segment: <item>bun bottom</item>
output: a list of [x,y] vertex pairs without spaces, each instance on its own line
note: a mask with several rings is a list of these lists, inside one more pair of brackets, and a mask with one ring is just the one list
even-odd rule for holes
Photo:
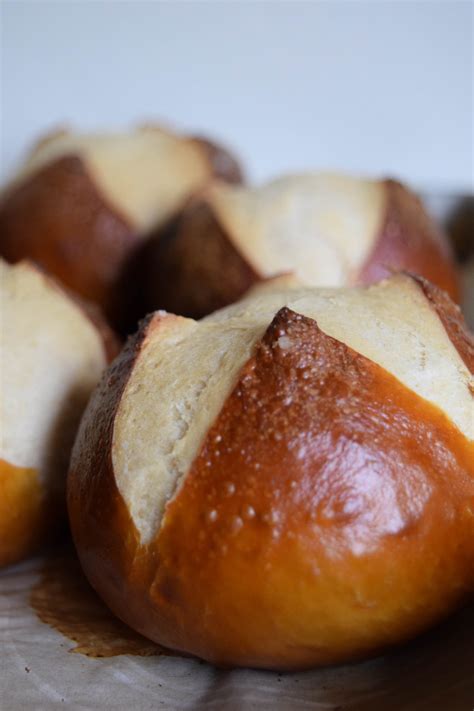
[[46,493],[40,482],[37,470],[31,468],[19,467],[4,460],[0,459],[0,568],[18,562],[35,551],[48,537],[58,527],[59,521],[63,519],[60,512],[60,505],[56,498]]

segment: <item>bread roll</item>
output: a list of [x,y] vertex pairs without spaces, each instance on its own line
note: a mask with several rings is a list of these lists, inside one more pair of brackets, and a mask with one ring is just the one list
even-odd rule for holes
[[149,309],[163,308],[179,314],[200,317],[236,300],[253,284],[283,272],[295,272],[305,284],[316,286],[343,286],[373,283],[398,270],[407,270],[421,274],[449,292],[453,299],[459,300],[458,278],[446,239],[427,215],[418,199],[405,187],[391,180],[372,181],[332,174],[307,174],[280,178],[260,188],[254,189],[216,183],[211,187],[155,239],[147,261],[149,273],[147,278]]
[[204,139],[182,137],[158,127],[147,126],[126,134],[80,134],[60,131],[45,138],[34,149],[25,164],[6,189],[0,204],[0,254],[12,263],[24,258],[32,259],[61,280],[65,285],[84,297],[97,303],[116,326],[123,330],[135,325],[137,317],[141,317],[141,271],[137,262],[147,236],[180,211],[188,199],[215,175],[231,181],[241,178],[238,164],[224,149]]
[[116,347],[110,332],[97,315],[92,319],[80,304],[68,296],[50,279],[26,262],[12,267],[0,260],[0,532],[0,567],[15,562],[35,550],[65,519],[65,484],[70,452],[83,409],[106,364],[107,354],[112,355]]
[[163,645],[223,665],[241,665],[277,669],[299,669],[361,658],[412,637],[447,614],[474,590],[474,345],[457,307],[444,294],[425,281],[400,274],[368,288],[325,289],[289,287],[285,280],[255,288],[244,300],[199,322],[162,312],[149,316],[107,373],[89,403],[75,443],[68,480],[68,506],[73,535],[84,570],[93,586],[117,615],[141,633]]

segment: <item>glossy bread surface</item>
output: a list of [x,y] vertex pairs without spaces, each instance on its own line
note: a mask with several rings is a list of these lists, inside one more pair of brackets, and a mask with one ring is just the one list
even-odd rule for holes
[[[333,293],[257,290],[244,301],[200,323],[163,314],[150,317],[101,382],[87,410],[74,449],[68,484],[68,503],[73,535],[87,576],[114,612],[136,629],[161,644],[222,664],[294,669],[358,658],[409,638],[447,614],[474,590],[474,447],[471,357],[473,341],[452,338],[442,323],[451,320],[462,330],[460,312],[436,294],[425,295],[432,288],[407,277],[399,277],[369,289]],[[379,303],[380,341],[361,350],[365,323],[352,324],[365,301]],[[221,380],[200,370],[205,351],[198,355],[201,346],[220,359]],[[163,371],[190,386],[167,401]],[[402,293],[399,312],[382,306],[391,289]],[[387,367],[403,353],[409,359],[397,378]],[[320,321],[296,310],[297,304],[305,310],[322,308]],[[454,402],[442,383],[443,377],[459,390]],[[144,434],[139,448],[133,450],[131,433]],[[168,404],[166,417],[160,415],[158,392]],[[165,363],[168,351],[173,354],[175,371]],[[317,303],[333,298],[332,312]],[[203,396],[209,383],[219,394]],[[392,354],[398,331],[399,353]],[[346,342],[341,338],[346,314]],[[153,411],[147,396],[157,401]]]

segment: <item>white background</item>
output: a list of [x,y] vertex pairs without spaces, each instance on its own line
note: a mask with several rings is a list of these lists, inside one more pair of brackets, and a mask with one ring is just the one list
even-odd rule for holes
[[123,127],[132,122],[158,118],[184,129],[204,131],[225,139],[241,153],[251,177],[259,181],[279,172],[307,168],[337,168],[355,172],[398,175],[420,188],[448,190],[473,190],[473,5],[469,0],[374,2],[351,1],[315,2],[96,2],[3,0],[2,9],[2,174],[7,174],[35,135],[64,120],[82,128]]

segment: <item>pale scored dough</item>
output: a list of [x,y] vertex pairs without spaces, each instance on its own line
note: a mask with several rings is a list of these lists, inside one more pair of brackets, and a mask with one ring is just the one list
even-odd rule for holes
[[11,266],[0,260],[0,458],[17,466],[37,469],[41,481],[59,476],[65,478],[70,449],[82,411],[106,364],[103,343],[97,329],[79,306],[62,292],[53,282],[34,267],[26,263]]
[[[474,440],[474,401],[468,386],[472,379],[468,370],[448,336],[436,312],[418,285],[410,277],[398,275],[371,287],[338,289],[291,288],[282,280],[256,288],[245,299],[198,322],[165,314],[157,316],[146,337],[121,400],[115,421],[112,454],[116,481],[144,543],[150,541],[160,526],[166,502],[173,496],[197,455],[206,435],[235,384],[240,370],[251,355],[277,311],[284,306],[315,320],[323,332],[342,342],[387,370],[409,389],[440,408],[468,439]],[[284,337],[281,347],[289,347]]]
[[327,173],[309,174],[282,177],[259,188],[249,188],[216,183],[205,194],[205,200],[237,249],[261,277],[270,277],[283,272],[294,272],[303,284],[319,286],[344,286],[353,282],[380,235],[386,213],[387,191],[383,182]]

